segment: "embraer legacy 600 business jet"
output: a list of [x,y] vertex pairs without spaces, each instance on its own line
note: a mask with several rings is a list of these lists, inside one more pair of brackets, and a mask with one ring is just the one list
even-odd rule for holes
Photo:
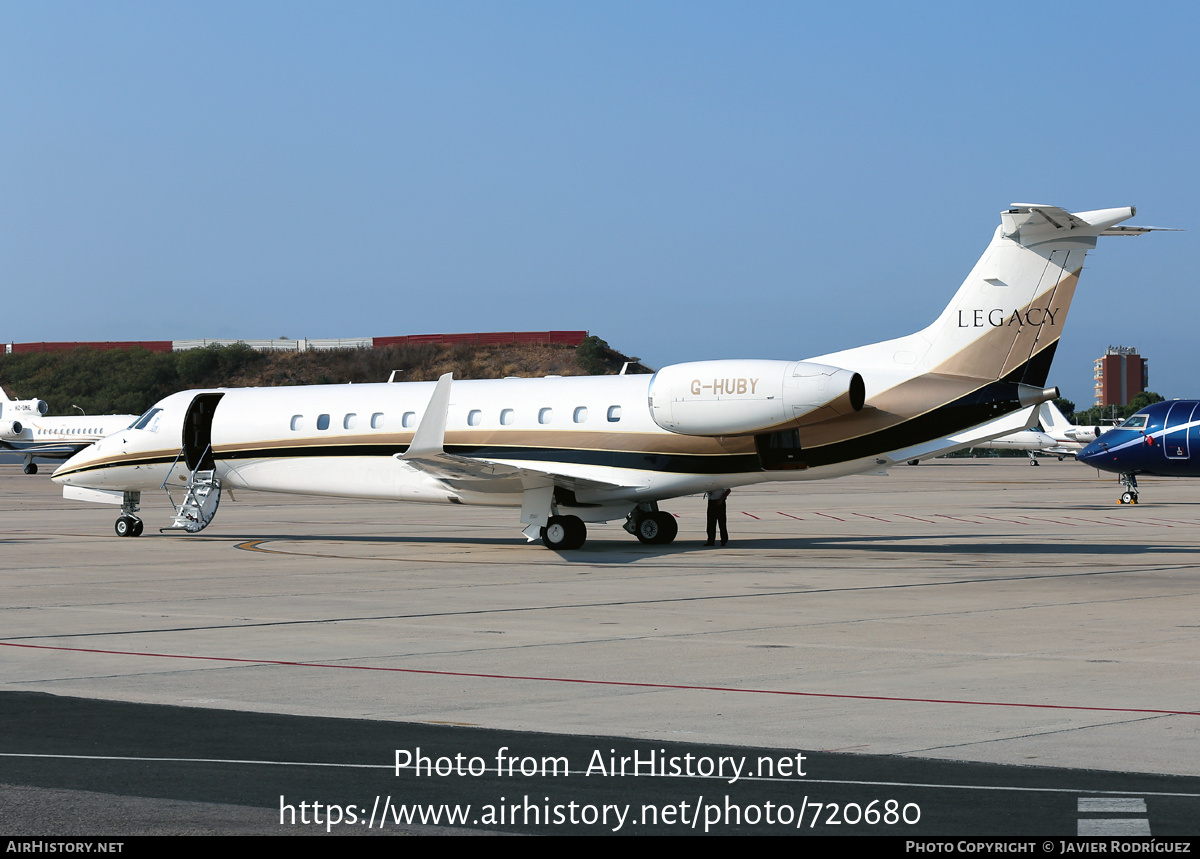
[[1032,426],[1036,406],[1058,394],[1044,386],[1086,253],[1102,235],[1138,234],[1154,228],[1116,227],[1135,213],[1133,207],[1074,213],[1051,206],[1018,204],[1005,211],[987,249],[947,307],[929,327],[905,337],[800,361],[720,360],[671,365],[648,375],[456,381],[447,375],[434,382],[185,391],[168,396],[133,425],[74,456],[54,473],[66,497],[122,504],[116,533],[136,536],[144,527],[136,515],[142,491],[173,487],[184,493],[170,530],[199,531],[212,520],[223,487],[310,495],[517,507],[526,537],[554,549],[578,549],[586,539],[586,523],[626,519],[625,528],[646,543],[669,543],[678,532],[674,517],[658,508],[661,501],[714,488],[885,471],[891,465],[934,456]]

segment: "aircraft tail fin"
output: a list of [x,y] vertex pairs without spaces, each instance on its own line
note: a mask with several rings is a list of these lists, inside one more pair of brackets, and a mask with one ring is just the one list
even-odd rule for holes
[[1067,429],[1072,426],[1054,403],[1049,401],[1042,404],[1039,408],[1039,416],[1041,424],[1046,431],[1052,433],[1057,430],[1063,432]]
[[1057,207],[1037,204],[1015,204],[1001,214],[1001,221],[986,249],[939,317],[923,330],[904,337],[809,359],[861,372],[868,383],[868,400],[880,391],[922,376],[990,382],[999,381],[1044,388],[1087,251],[1092,249],[1101,235],[1138,235],[1152,228],[1115,229],[1116,225],[1133,216],[1137,210],[1129,207],[1073,213]]
[[1098,237],[1137,212],[1131,207],[1072,213],[1057,207],[1034,204],[1015,204],[1001,214],[1001,223],[988,247],[944,311],[933,324],[918,334],[929,345],[919,363],[920,371],[1044,386],[1087,252],[1095,247]]

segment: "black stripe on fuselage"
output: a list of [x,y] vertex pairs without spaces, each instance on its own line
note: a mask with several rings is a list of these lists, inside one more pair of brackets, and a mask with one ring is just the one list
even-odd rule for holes
[[993,382],[950,403],[892,426],[861,437],[802,450],[800,457],[808,467],[819,467],[892,452],[957,432],[998,418],[1019,408],[1018,389],[1014,383],[999,381]]
[[1033,355],[1022,367],[1005,377],[1005,381],[1018,382],[1039,387],[1044,387],[1048,379],[1052,361],[1056,351],[1059,340],[1055,339],[1047,347]]

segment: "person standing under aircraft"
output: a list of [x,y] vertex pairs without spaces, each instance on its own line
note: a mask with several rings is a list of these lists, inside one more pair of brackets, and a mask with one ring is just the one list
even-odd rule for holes
[[715,537],[717,528],[719,524],[721,539],[721,545],[725,546],[728,541],[726,500],[731,493],[730,488],[712,488],[704,494],[707,500],[707,531],[708,541],[703,545],[710,546],[715,545]]

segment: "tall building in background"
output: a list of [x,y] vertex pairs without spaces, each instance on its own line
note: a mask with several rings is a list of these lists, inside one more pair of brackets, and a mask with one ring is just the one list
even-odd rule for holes
[[1136,347],[1110,346],[1106,350],[1105,355],[1094,362],[1094,402],[1096,406],[1127,405],[1139,393],[1146,390],[1148,386],[1148,361],[1141,357]]

